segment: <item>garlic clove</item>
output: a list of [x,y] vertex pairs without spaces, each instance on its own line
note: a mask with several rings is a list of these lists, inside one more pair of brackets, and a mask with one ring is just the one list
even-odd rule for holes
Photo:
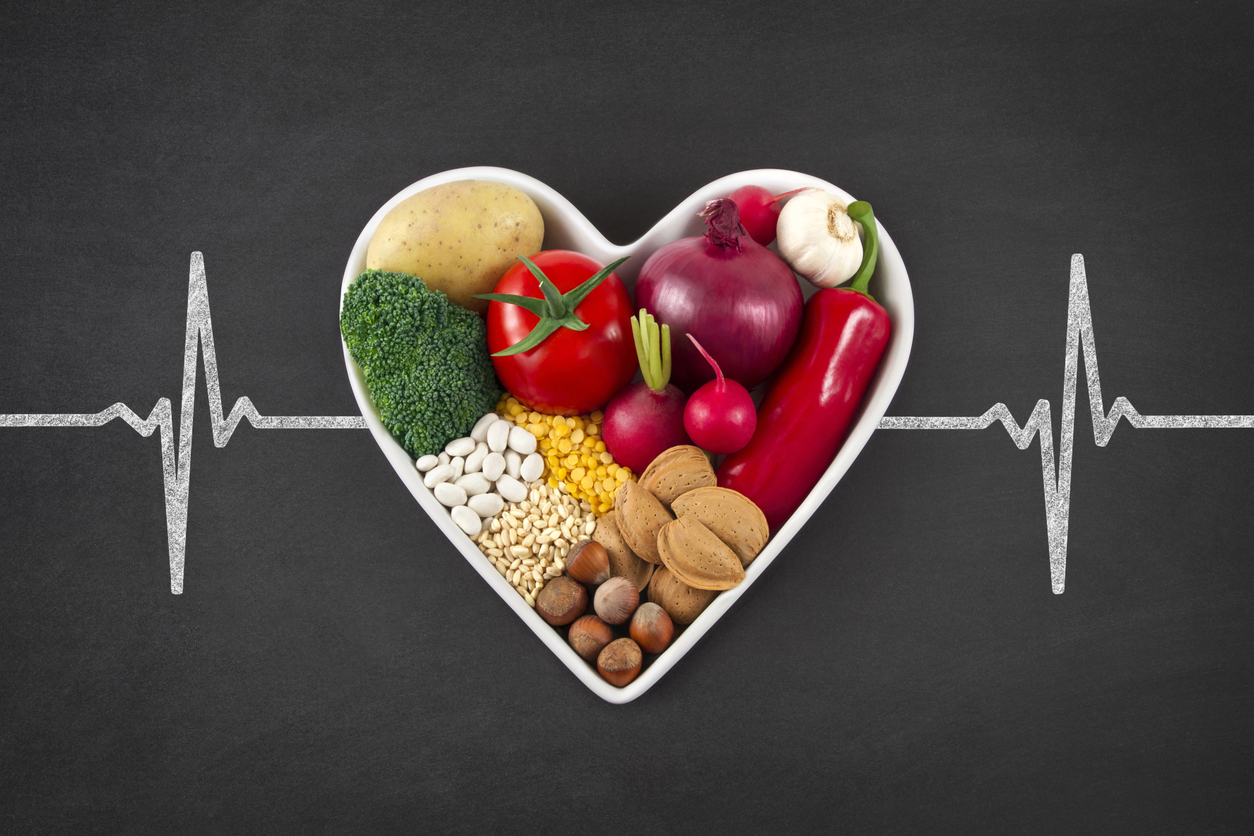
[[810,189],[790,198],[781,211],[778,223],[777,242],[780,253],[795,271],[818,287],[834,287],[852,278],[862,264],[863,250],[858,224],[848,214],[846,204],[835,196],[817,189]]

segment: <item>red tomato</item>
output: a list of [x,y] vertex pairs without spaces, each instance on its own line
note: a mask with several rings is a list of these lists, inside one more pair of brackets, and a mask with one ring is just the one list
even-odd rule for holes
[[[590,327],[579,332],[562,326],[536,346],[519,354],[492,358],[497,376],[512,395],[532,409],[551,414],[574,415],[596,411],[635,376],[638,364],[630,322],[633,302],[620,279],[613,272],[578,305],[574,314]],[[501,351],[524,339],[540,320],[535,314],[517,305],[491,300],[487,313],[487,335],[490,354]],[[603,267],[589,256],[571,251],[550,250],[538,253],[531,259],[563,295],[577,287]],[[521,261],[504,274],[493,292],[544,299],[538,281]]]

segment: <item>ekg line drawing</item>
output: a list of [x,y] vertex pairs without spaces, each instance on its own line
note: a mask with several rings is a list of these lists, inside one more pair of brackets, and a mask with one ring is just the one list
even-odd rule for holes
[[[1124,396],[1117,397],[1109,413],[1104,411],[1083,255],[1072,255],[1059,450],[1055,459],[1050,400],[1040,399],[1025,424],[1020,427],[1005,404],[997,403],[979,417],[883,417],[877,428],[889,430],[982,430],[1000,421],[1020,451],[1027,449],[1039,433],[1052,591],[1061,595],[1065,584],[1079,353],[1083,350],[1095,444],[1106,446],[1121,418],[1137,429],[1254,428],[1254,415],[1141,415]],[[238,399],[228,415],[223,414],[203,255],[193,251],[191,259],[180,416],[176,455],[171,401],[161,397],[147,418],[142,418],[122,402],[95,413],[0,414],[0,427],[99,427],[119,417],[145,438],[158,431],[161,444],[172,594],[183,592],[193,419],[198,356],[203,357],[214,445],[223,448],[243,419],[256,429],[368,429],[361,416],[263,416],[246,396]]]
[[1075,253],[1071,262],[1059,451],[1056,464],[1055,459],[1050,401],[1040,399],[1025,424],[1020,428],[1005,404],[997,403],[982,415],[971,417],[883,417],[877,427],[881,429],[957,430],[983,430],[999,420],[1018,448],[1025,451],[1039,432],[1052,591],[1056,594],[1064,593],[1071,487],[1078,360],[1082,345],[1094,437],[1097,446],[1105,448],[1121,418],[1137,429],[1254,428],[1254,415],[1142,415],[1123,396],[1117,397],[1109,413],[1105,412],[1100,382],[1086,275],[1083,256]]
[[174,448],[172,407],[169,398],[160,398],[147,418],[142,418],[124,404],[118,403],[96,413],[37,414],[0,414],[0,427],[99,427],[119,417],[145,438],[159,431],[162,454],[170,572],[171,592],[177,595],[183,592],[193,426],[198,353],[202,351],[214,443],[217,448],[223,448],[243,419],[257,429],[367,429],[365,419],[359,416],[319,417],[265,416],[258,412],[248,397],[239,397],[228,415],[223,415],[219,375],[214,344],[205,270],[202,253],[193,251],[191,258],[177,457]]

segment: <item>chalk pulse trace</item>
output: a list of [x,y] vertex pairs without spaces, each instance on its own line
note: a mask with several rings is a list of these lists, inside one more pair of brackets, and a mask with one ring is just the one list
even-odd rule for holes
[[[997,403],[979,417],[883,417],[877,427],[888,430],[982,430],[1000,421],[1018,448],[1025,451],[1039,433],[1052,590],[1058,595],[1064,591],[1065,581],[1079,354],[1083,350],[1095,444],[1105,447],[1121,418],[1137,429],[1254,428],[1254,415],[1142,415],[1121,395],[1106,413],[1099,376],[1090,305],[1083,256],[1072,256],[1059,450],[1055,458],[1050,401],[1041,398],[1024,425],[1019,426],[1004,403]],[[145,438],[158,431],[161,444],[172,594],[182,594],[191,463],[193,416],[198,355],[203,357],[215,447],[224,447],[243,419],[257,429],[367,429],[366,419],[358,416],[302,417],[261,415],[246,396],[238,399],[228,415],[223,414],[203,255],[195,251],[191,257],[179,434],[174,436],[172,406],[168,398],[160,398],[147,418],[142,418],[121,402],[94,413],[0,414],[0,427],[99,427],[119,417]]]

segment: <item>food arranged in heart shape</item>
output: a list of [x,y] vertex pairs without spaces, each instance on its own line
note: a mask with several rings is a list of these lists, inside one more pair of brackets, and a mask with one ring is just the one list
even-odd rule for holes
[[482,167],[445,172],[411,185],[378,211],[359,237],[343,277],[340,325],[350,382],[372,433],[415,498],[477,571],[581,680],[608,702],[629,702],[655,683],[754,582],[835,486],[880,420],[905,370],[913,334],[913,307],[907,271],[869,205],[812,176],[777,170],[742,172],[704,186],[631,246],[613,246],[566,200],[539,181],[506,169]]

